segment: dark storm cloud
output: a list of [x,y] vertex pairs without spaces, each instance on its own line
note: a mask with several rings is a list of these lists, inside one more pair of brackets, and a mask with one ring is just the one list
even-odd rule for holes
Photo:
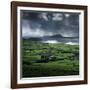
[[22,21],[22,36],[25,37],[38,37],[48,35],[61,34],[62,36],[69,37],[79,37],[79,13],[75,13],[59,12],[49,12],[33,11],[28,11],[24,10],[26,11],[21,11]]

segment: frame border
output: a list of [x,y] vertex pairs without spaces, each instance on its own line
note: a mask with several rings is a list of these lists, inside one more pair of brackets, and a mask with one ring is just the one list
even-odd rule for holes
[[[88,38],[87,33],[87,23],[88,25],[87,20],[88,19],[87,16],[88,16],[87,13],[87,6],[79,5],[72,5],[62,4],[58,4],[42,3],[38,3],[26,2],[12,1],[11,4],[11,87],[12,89],[19,88],[25,88],[40,87],[54,86],[58,86],[71,85],[75,85],[86,84],[88,83],[87,76],[88,78],[87,66],[88,68],[87,63],[88,63],[87,60],[87,36]],[[17,83],[17,8],[18,6],[31,7],[47,8],[58,8],[69,9],[84,10],[84,80],[71,81],[55,82],[50,82],[40,83],[20,84]]]

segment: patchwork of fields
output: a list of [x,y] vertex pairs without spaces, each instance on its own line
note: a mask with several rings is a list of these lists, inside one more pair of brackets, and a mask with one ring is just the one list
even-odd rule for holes
[[22,77],[41,77],[54,76],[58,76],[75,75],[79,75],[79,45],[69,45],[61,43],[42,43],[37,41],[33,41],[24,39],[23,41],[22,39],[22,50],[21,48],[22,52],[21,53],[22,57],[21,57],[23,61],[22,62]]

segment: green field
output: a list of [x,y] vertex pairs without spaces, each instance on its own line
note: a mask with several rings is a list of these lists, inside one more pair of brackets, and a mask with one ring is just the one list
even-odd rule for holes
[[41,43],[37,41],[25,40],[26,39],[22,40],[22,53],[21,51],[22,57],[22,77],[39,77],[54,76],[58,76],[75,75],[79,75],[79,46],[77,45],[68,45],[61,43],[51,44],[45,43]]

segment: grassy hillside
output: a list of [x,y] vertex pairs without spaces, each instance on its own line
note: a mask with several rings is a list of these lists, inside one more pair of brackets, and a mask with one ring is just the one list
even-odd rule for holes
[[38,77],[53,76],[57,76],[74,75],[78,75],[79,73],[79,46],[77,45],[68,45],[59,43],[55,44],[42,43],[34,41],[28,40],[23,40],[22,43],[22,67],[23,69],[22,73],[23,77]]

